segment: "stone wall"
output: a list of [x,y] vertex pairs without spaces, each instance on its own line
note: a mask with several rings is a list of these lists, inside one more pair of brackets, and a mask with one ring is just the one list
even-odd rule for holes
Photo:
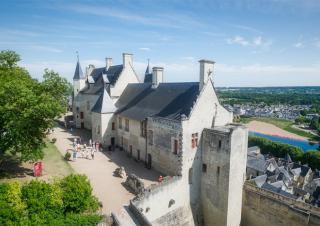
[[[117,138],[116,142],[118,146],[129,153],[130,147],[131,145],[132,147],[132,157],[137,160],[140,161],[145,161],[146,155],[146,140],[145,138],[141,136],[140,125],[140,121],[129,119],[129,131],[125,131],[125,117],[122,117],[118,115],[116,117],[116,122]],[[123,118],[122,119],[122,129],[120,129],[118,124],[119,122],[119,117]],[[138,152],[140,152],[140,156],[138,156]]]
[[[178,121],[160,118],[148,118],[147,129],[148,136],[147,149],[147,154],[150,154],[152,159],[152,167],[162,173],[168,175],[181,175],[181,157],[183,153],[181,141],[182,141],[182,132],[181,123]],[[177,140],[179,144],[178,149],[178,154],[174,154],[174,140]],[[150,129],[153,134],[151,139],[150,134]],[[153,139],[152,145],[148,140]]]
[[243,184],[245,179],[245,174],[247,150],[247,141],[248,131],[244,126],[234,125],[233,124],[222,127],[204,130],[202,138],[202,157],[203,167],[201,181],[201,194],[202,208],[204,219],[204,224],[212,226],[239,226],[241,219],[242,193]]
[[279,226],[320,226],[320,208],[315,207],[305,203],[277,194],[267,191],[263,189],[259,188],[247,181],[245,184],[243,191],[243,200],[241,226],[254,226],[258,225],[262,226],[266,225]]
[[187,198],[189,194],[180,177],[168,177],[161,183],[154,187],[147,189],[143,195],[136,198],[130,203],[133,205],[134,209],[138,210],[138,213],[135,213],[135,217],[140,218],[144,218],[153,225],[172,225],[173,221],[177,223],[174,225],[194,225],[193,220],[193,216]]

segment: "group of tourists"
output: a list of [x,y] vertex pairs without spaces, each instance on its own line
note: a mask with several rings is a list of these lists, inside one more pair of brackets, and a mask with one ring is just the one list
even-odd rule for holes
[[96,151],[100,151],[101,147],[100,143],[98,142],[93,142],[90,138],[88,146],[85,142],[83,145],[81,137],[77,138],[74,138],[73,144],[73,148],[72,157],[74,162],[77,158],[78,157],[94,160],[95,153]]

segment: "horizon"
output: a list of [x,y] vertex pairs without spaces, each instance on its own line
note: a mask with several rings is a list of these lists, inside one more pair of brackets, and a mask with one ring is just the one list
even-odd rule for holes
[[122,64],[122,52],[134,53],[133,65],[141,80],[147,65],[147,58],[152,66],[164,66],[164,78],[166,82],[199,81],[199,59],[207,59],[216,61],[214,79],[216,87],[281,87],[320,86],[320,28],[313,25],[315,21],[320,21],[320,2],[315,0],[271,1],[264,0],[258,1],[221,1],[217,0],[189,1],[156,1],[150,2],[146,0],[128,1],[42,1],[32,0],[27,2],[13,1],[0,2],[2,13],[0,17],[0,50],[8,49],[16,51],[23,59],[19,65],[26,68],[34,78],[41,79],[44,69],[49,68],[72,81],[77,59],[76,50],[80,56],[80,62],[83,72],[88,64],[93,64],[97,67],[104,67],[104,57],[112,57],[114,64]]

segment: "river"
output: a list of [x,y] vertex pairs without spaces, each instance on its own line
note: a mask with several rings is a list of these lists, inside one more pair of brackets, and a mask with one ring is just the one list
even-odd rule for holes
[[256,136],[268,139],[272,141],[286,143],[291,145],[296,146],[300,148],[305,152],[311,150],[317,150],[318,147],[319,149],[319,144],[309,143],[308,141],[293,139],[284,137],[269,135],[264,134],[250,131],[249,134],[251,136]]

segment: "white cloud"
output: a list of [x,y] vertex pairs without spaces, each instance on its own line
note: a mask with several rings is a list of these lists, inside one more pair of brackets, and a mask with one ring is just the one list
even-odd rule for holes
[[259,30],[249,26],[247,26],[236,24],[230,24],[231,26],[239,29],[252,32],[262,34],[263,32]]
[[304,46],[302,42],[298,42],[293,45],[293,46],[297,48],[303,48]]
[[150,51],[151,49],[147,47],[140,47],[139,50],[146,51]]
[[227,43],[230,44],[237,44],[243,46],[261,47],[269,47],[272,43],[272,41],[268,40],[266,40],[260,36],[255,37],[254,36],[252,40],[247,39],[239,35],[238,35],[231,38],[227,39]]
[[228,44],[238,44],[244,46],[250,45],[248,44],[250,43],[241,36],[236,36],[233,38],[227,39]]
[[320,40],[318,39],[316,39],[314,43],[315,46],[319,48],[320,48]]
[[63,52],[63,50],[56,48],[48,46],[36,45],[31,45],[28,47],[34,49],[32,50],[44,51],[48,52],[59,53]]
[[195,58],[191,56],[184,56],[186,57],[181,57],[182,60],[187,60],[191,61],[195,60]]
[[[215,63],[214,81],[216,86],[286,86],[309,85],[320,85],[320,78],[319,73],[320,69],[320,65],[299,66],[285,65],[264,65],[260,64],[242,65],[232,65],[220,63]],[[190,60],[186,60],[174,62],[165,62],[161,61],[155,62],[151,62],[151,66],[160,66],[164,67],[164,80],[167,82],[182,82],[199,81],[199,63],[194,60],[193,61],[190,56]],[[71,81],[75,70],[75,62],[61,62],[53,61],[43,62],[42,61],[30,63],[22,62],[20,65],[26,68],[34,78],[41,79],[45,68],[52,69]],[[133,65],[142,82],[147,63],[146,62],[138,61],[134,61]],[[91,59],[81,60],[82,71],[85,72],[85,67],[89,64],[93,64],[97,67],[102,67],[106,64],[103,60]]]

